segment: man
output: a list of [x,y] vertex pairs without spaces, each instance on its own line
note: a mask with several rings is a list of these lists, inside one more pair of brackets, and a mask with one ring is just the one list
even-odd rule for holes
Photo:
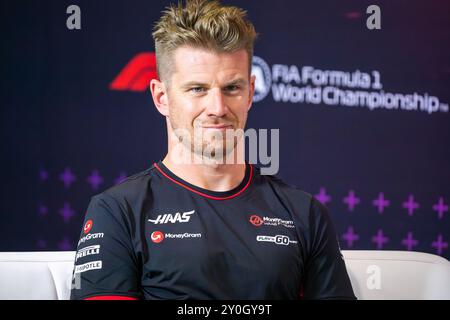
[[259,169],[242,161],[218,161],[216,157],[230,155],[238,146],[238,136],[227,137],[226,132],[244,129],[254,90],[255,77],[250,75],[255,31],[251,23],[246,20],[244,11],[235,7],[224,7],[214,1],[189,1],[184,5],[169,7],[155,27],[154,36],[159,79],[151,81],[150,87],[154,103],[166,120],[168,136],[168,152],[165,158],[144,171],[92,198],[86,214],[84,226],[78,246],[74,272],[75,285],[71,293],[71,299],[299,299],[355,299],[338,244],[335,231],[326,208],[309,194],[285,184],[276,177],[261,175]]

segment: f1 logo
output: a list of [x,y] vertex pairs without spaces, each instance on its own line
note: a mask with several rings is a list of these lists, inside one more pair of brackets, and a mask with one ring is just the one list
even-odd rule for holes
[[142,92],[149,88],[150,80],[158,78],[156,67],[156,57],[154,52],[143,52],[135,55],[110,84],[110,90],[127,91]]

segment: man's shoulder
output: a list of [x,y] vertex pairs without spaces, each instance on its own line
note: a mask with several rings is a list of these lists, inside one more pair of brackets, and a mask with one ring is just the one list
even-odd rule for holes
[[155,169],[153,165],[152,167],[127,177],[115,185],[94,196],[93,199],[101,199],[106,200],[113,199],[119,202],[127,201],[128,203],[140,198],[146,194],[150,185],[152,178],[152,173]]
[[314,199],[313,195],[307,192],[300,187],[294,184],[284,181],[280,176],[276,175],[260,175],[260,169],[255,165],[255,170],[259,179],[264,183],[269,183],[276,192],[280,192],[286,195],[286,196],[293,197],[306,202],[309,203]]
[[302,222],[303,220],[303,224],[306,228],[310,224],[316,224],[325,227],[331,223],[331,218],[327,206],[320,201],[313,195],[305,191],[299,187],[293,184],[290,184],[284,181],[277,175],[260,175],[261,179],[270,184],[271,188],[279,200],[284,203],[284,205],[291,209]]

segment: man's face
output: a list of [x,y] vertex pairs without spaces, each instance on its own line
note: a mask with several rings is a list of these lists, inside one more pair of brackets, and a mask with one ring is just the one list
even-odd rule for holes
[[[181,129],[189,133],[191,138],[190,145],[184,145],[194,152],[212,150],[212,154],[220,154],[224,156],[234,149],[237,140],[232,137],[227,140],[227,131],[240,129],[244,129],[246,123],[248,111],[251,105],[254,91],[254,76],[250,77],[248,72],[249,68],[247,52],[243,50],[232,53],[218,53],[197,48],[187,47],[181,47],[176,49],[173,55],[174,70],[169,81],[167,94],[169,114],[168,120],[169,134],[176,134],[176,130]],[[195,131],[198,137],[193,137]]]

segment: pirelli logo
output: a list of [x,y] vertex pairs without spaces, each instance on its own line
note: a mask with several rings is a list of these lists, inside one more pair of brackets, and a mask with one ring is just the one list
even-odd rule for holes
[[81,249],[77,252],[75,261],[76,261],[80,258],[87,256],[99,254],[100,250],[100,245],[93,245]]

